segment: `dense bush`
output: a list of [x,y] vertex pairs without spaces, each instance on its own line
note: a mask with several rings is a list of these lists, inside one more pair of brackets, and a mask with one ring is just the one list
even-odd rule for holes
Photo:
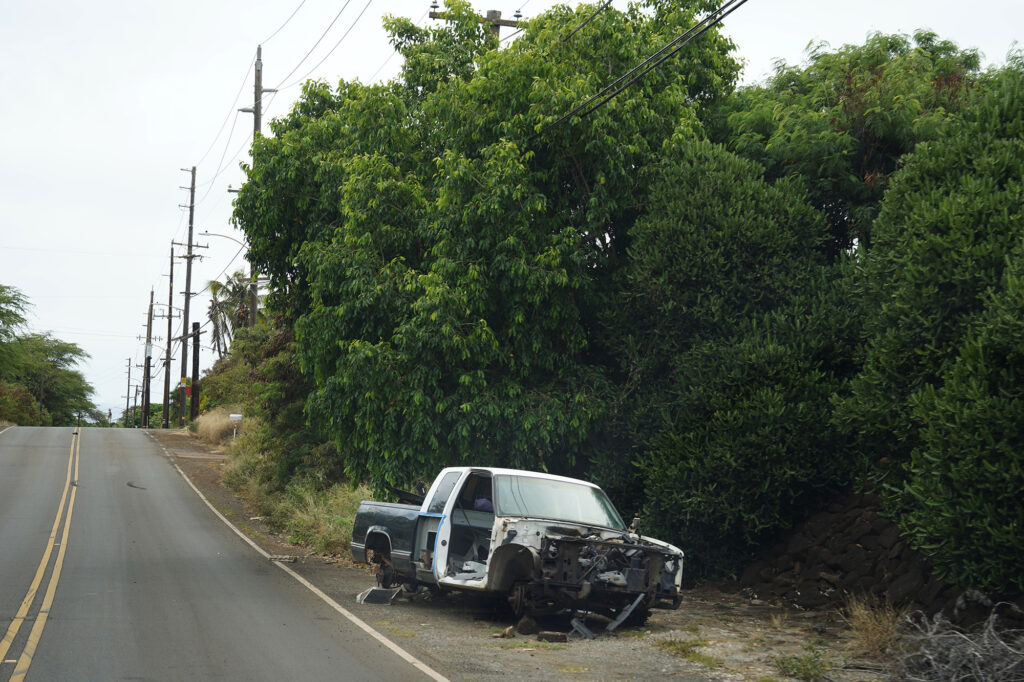
[[861,280],[866,337],[864,368],[852,384],[852,395],[838,406],[837,420],[858,438],[862,451],[891,462],[887,500],[905,530],[942,571],[960,582],[999,591],[1023,588],[1018,554],[1024,542],[1024,525],[1019,497],[1024,429],[1021,400],[1024,371],[1021,360],[1021,244],[1024,208],[1024,71],[1012,68],[993,78],[939,142],[921,145],[895,177],[875,227],[875,244],[864,258]]
[[770,187],[761,177],[761,168],[707,142],[680,142],[672,146],[650,187],[647,214],[634,226],[618,327],[627,406],[621,428],[630,429],[643,486],[645,527],[692,550],[693,566],[705,571],[729,569],[773,533],[788,526],[850,479],[853,460],[830,426],[829,397],[843,381],[834,370],[844,350],[838,343],[844,323],[836,274],[819,248],[828,237],[826,224],[797,183],[782,182]]

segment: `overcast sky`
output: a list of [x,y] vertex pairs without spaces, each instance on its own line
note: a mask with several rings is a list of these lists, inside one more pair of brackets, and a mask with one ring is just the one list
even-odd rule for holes
[[[290,0],[257,3],[246,0],[4,1],[0,28],[0,283],[21,289],[32,304],[27,328],[79,344],[92,358],[80,367],[96,391],[95,403],[119,416],[125,405],[127,365],[143,363],[146,310],[152,288],[161,313],[165,313],[171,240],[186,241],[187,195],[188,174],[179,169],[197,166],[196,235],[205,230],[243,239],[230,225],[231,196],[226,190],[244,180],[237,163],[246,159],[253,117],[235,110],[253,103],[252,65],[257,44],[263,43],[264,87],[287,86],[304,78],[379,80],[394,78],[400,66],[381,28],[382,14],[405,15],[424,26],[430,1]],[[926,27],[964,47],[979,48],[988,64],[1002,64],[1024,25],[1024,2],[1004,0],[965,3],[959,0],[750,0],[723,25],[747,65],[743,81],[756,82],[769,73],[776,58],[799,64],[808,42],[861,43],[871,31],[910,33]],[[246,265],[237,244],[223,237],[197,238],[208,247],[193,269],[193,290]],[[479,12],[497,8],[509,19],[519,7],[527,18],[555,4],[547,0],[473,2]],[[264,122],[285,112],[299,92],[298,85],[282,89],[265,108]],[[204,322],[209,299],[202,295],[191,302],[192,321]],[[156,355],[162,356],[167,321],[156,320]],[[153,401],[163,396],[163,374],[154,372]],[[176,263],[175,290],[184,290],[184,265]],[[212,364],[212,352],[202,350],[202,367]],[[132,368],[132,382],[141,377],[141,369]]]

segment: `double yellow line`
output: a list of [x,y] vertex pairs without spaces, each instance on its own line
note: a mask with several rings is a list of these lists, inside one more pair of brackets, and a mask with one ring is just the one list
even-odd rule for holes
[[76,497],[79,466],[81,435],[79,429],[73,432],[65,484],[60,503],[48,542],[30,587],[16,615],[0,643],[0,663],[6,660],[6,656],[29,612],[44,577],[63,520],[63,529],[56,559],[45,594],[21,655],[16,662],[14,673],[9,680],[13,682],[23,680],[27,673],[40,640],[52,605],[62,569],[67,548],[71,519]]

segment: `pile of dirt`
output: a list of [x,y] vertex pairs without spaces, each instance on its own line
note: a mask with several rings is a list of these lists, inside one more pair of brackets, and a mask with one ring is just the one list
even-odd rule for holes
[[897,526],[880,515],[880,501],[875,495],[847,495],[836,500],[824,511],[816,514],[800,525],[745,570],[740,582],[741,586],[761,599],[788,603],[803,608],[817,608],[841,604],[849,594],[870,595],[897,605],[919,608],[931,613],[942,611],[950,615],[956,612],[959,599],[963,611],[963,592],[933,575],[927,562],[903,540]]

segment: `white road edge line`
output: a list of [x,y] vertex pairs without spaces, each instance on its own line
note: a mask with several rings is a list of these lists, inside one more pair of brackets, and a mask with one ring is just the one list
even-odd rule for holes
[[[277,566],[324,601],[330,607],[391,650],[397,655],[430,678],[438,682],[450,682],[446,678],[384,636],[358,617],[340,605],[336,601],[313,584],[286,565],[278,561],[272,561]],[[218,518],[260,555],[269,560],[271,555],[240,530],[217,509],[209,501],[175,462],[171,460],[173,466],[193,490]]]

